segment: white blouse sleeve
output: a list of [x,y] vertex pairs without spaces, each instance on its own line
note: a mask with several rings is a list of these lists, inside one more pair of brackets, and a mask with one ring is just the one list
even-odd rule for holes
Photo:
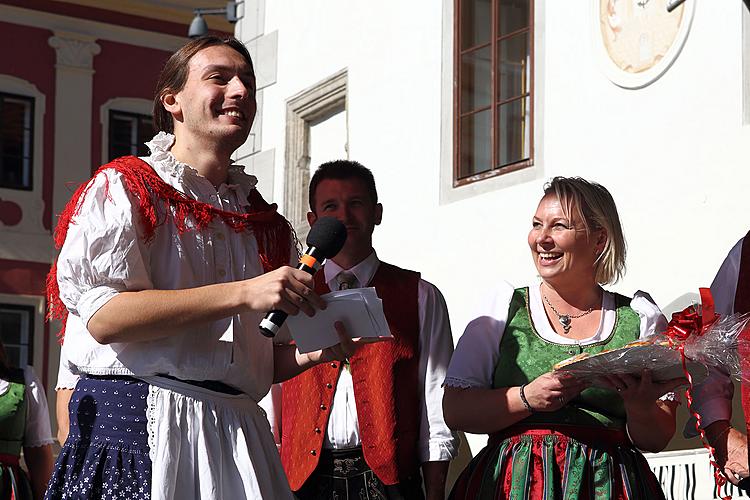
[[[638,314],[641,320],[640,325],[640,338],[647,337],[658,333],[662,333],[666,330],[667,324],[666,318],[650,295],[646,292],[638,290],[635,294],[630,304],[632,309]],[[677,401],[679,396],[674,392],[669,392],[660,397],[661,400],[672,401]]]
[[25,389],[25,396],[27,403],[26,427],[23,445],[25,447],[36,447],[51,444],[55,441],[52,438],[48,406],[43,387],[33,370],[29,365],[24,369]]
[[503,282],[490,296],[487,306],[467,326],[458,342],[450,362],[444,384],[445,386],[461,388],[491,388],[495,367],[499,358],[500,342],[506,326],[509,306],[514,290],[510,284]]
[[153,289],[148,272],[148,255],[139,233],[135,205],[124,188],[121,176],[113,170],[108,170],[92,179],[85,197],[80,203],[79,215],[74,218],[69,226],[65,242],[60,252],[57,263],[57,276],[61,299],[71,313],[79,316],[86,325],[93,314],[119,292],[126,290]]
[[631,308],[640,316],[640,339],[657,333],[663,333],[666,329],[667,321],[660,309],[650,295],[646,292],[638,290],[631,301]]

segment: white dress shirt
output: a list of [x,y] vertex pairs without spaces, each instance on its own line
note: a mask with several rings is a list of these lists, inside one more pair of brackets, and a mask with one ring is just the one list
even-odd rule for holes
[[[160,374],[168,374],[184,380],[218,380],[237,387],[257,401],[268,392],[273,376],[273,342],[258,333],[258,325],[263,313],[241,313],[209,323],[188,327],[180,334],[157,340],[103,345],[96,342],[85,327],[95,311],[123,291],[151,289],[174,290],[253,278],[263,273],[257,243],[250,231],[236,232],[220,221],[214,221],[203,231],[189,230],[180,234],[171,219],[158,226],[151,242],[144,244],[137,203],[124,187],[122,176],[113,170],[108,170],[94,177],[81,205],[80,215],[73,219],[57,262],[57,275],[61,298],[69,311],[58,387],[73,385],[72,373],[115,374],[145,377]],[[255,188],[256,178],[244,173],[243,167],[231,166],[227,182],[216,188],[191,167],[176,160],[169,151],[175,136],[161,132],[148,145],[152,154],[144,159],[165,182],[190,197],[226,211],[244,212],[249,192]]]
[[[449,460],[457,456],[458,440],[448,428],[443,419],[442,404],[443,390],[441,386],[453,351],[453,345],[447,309],[443,296],[435,286],[420,278],[418,287],[419,337],[419,358],[418,379],[420,416],[419,457],[420,462]],[[334,396],[323,446],[334,449],[349,448],[361,445],[352,378],[349,369],[342,369]],[[359,286],[369,285],[381,262],[374,251],[369,257],[347,271],[355,275]],[[329,259],[323,269],[326,283],[332,291],[339,288],[339,274],[345,270]]]

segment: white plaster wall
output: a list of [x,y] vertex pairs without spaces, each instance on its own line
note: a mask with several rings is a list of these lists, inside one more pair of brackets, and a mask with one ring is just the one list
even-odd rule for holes
[[678,295],[709,284],[725,253],[750,226],[750,216],[741,208],[750,177],[746,170],[750,141],[750,129],[742,126],[742,61],[741,2],[723,1],[697,1],[692,28],[682,52],[670,69],[659,80],[640,90],[625,90],[610,83],[596,67],[591,40],[573,33],[588,33],[588,15],[570,16],[570,9],[556,2],[547,2],[547,42],[545,62],[548,77],[545,122],[547,174],[578,174],[594,178],[610,188],[618,202],[629,243],[628,275],[618,288],[629,293],[640,287],[649,290],[662,306]]
[[503,278],[519,284],[535,277],[524,238],[544,180],[554,175],[580,175],[604,183],[618,201],[629,244],[628,274],[614,289],[629,293],[641,288],[649,291],[662,306],[684,293],[709,284],[725,252],[750,226],[750,218],[742,203],[750,175],[745,168],[750,147],[750,128],[742,126],[742,60],[741,1],[697,1],[691,31],[680,56],[660,79],[641,90],[627,90],[612,84],[599,69],[593,44],[591,2],[538,2],[537,18],[544,17],[542,41],[537,47],[537,66],[543,65],[547,80],[536,84],[545,108],[537,110],[537,127],[544,128],[544,140],[536,145],[538,157],[544,156],[543,178],[444,205],[439,204],[440,129],[442,111],[452,103],[441,101],[442,17],[453,13],[433,1],[393,2],[293,0],[265,4],[265,33],[278,31],[277,82],[265,89],[263,116],[263,149],[276,148],[275,199],[282,198],[285,99],[346,66],[349,72],[348,119],[350,157],[373,169],[385,209],[384,224],[376,230],[376,247],[383,258],[418,269],[442,288],[451,308],[456,337],[460,334],[476,294],[466,290]]

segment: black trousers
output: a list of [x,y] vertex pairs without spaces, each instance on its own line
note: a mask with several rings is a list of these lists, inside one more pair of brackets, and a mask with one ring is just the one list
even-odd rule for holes
[[346,450],[323,450],[318,466],[299,491],[293,492],[298,500],[424,500],[421,475],[417,474],[395,485],[384,485],[367,464],[360,447]]

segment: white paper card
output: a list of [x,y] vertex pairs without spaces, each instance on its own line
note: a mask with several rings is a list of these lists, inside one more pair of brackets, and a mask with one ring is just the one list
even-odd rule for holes
[[316,312],[315,316],[309,317],[302,313],[288,317],[286,322],[301,354],[332,346],[340,342],[334,326],[335,321],[342,321],[348,333],[354,338],[384,338],[392,336],[388,327],[384,314],[382,301],[377,295],[373,287],[353,289],[331,292],[322,296],[327,304],[327,309]]

